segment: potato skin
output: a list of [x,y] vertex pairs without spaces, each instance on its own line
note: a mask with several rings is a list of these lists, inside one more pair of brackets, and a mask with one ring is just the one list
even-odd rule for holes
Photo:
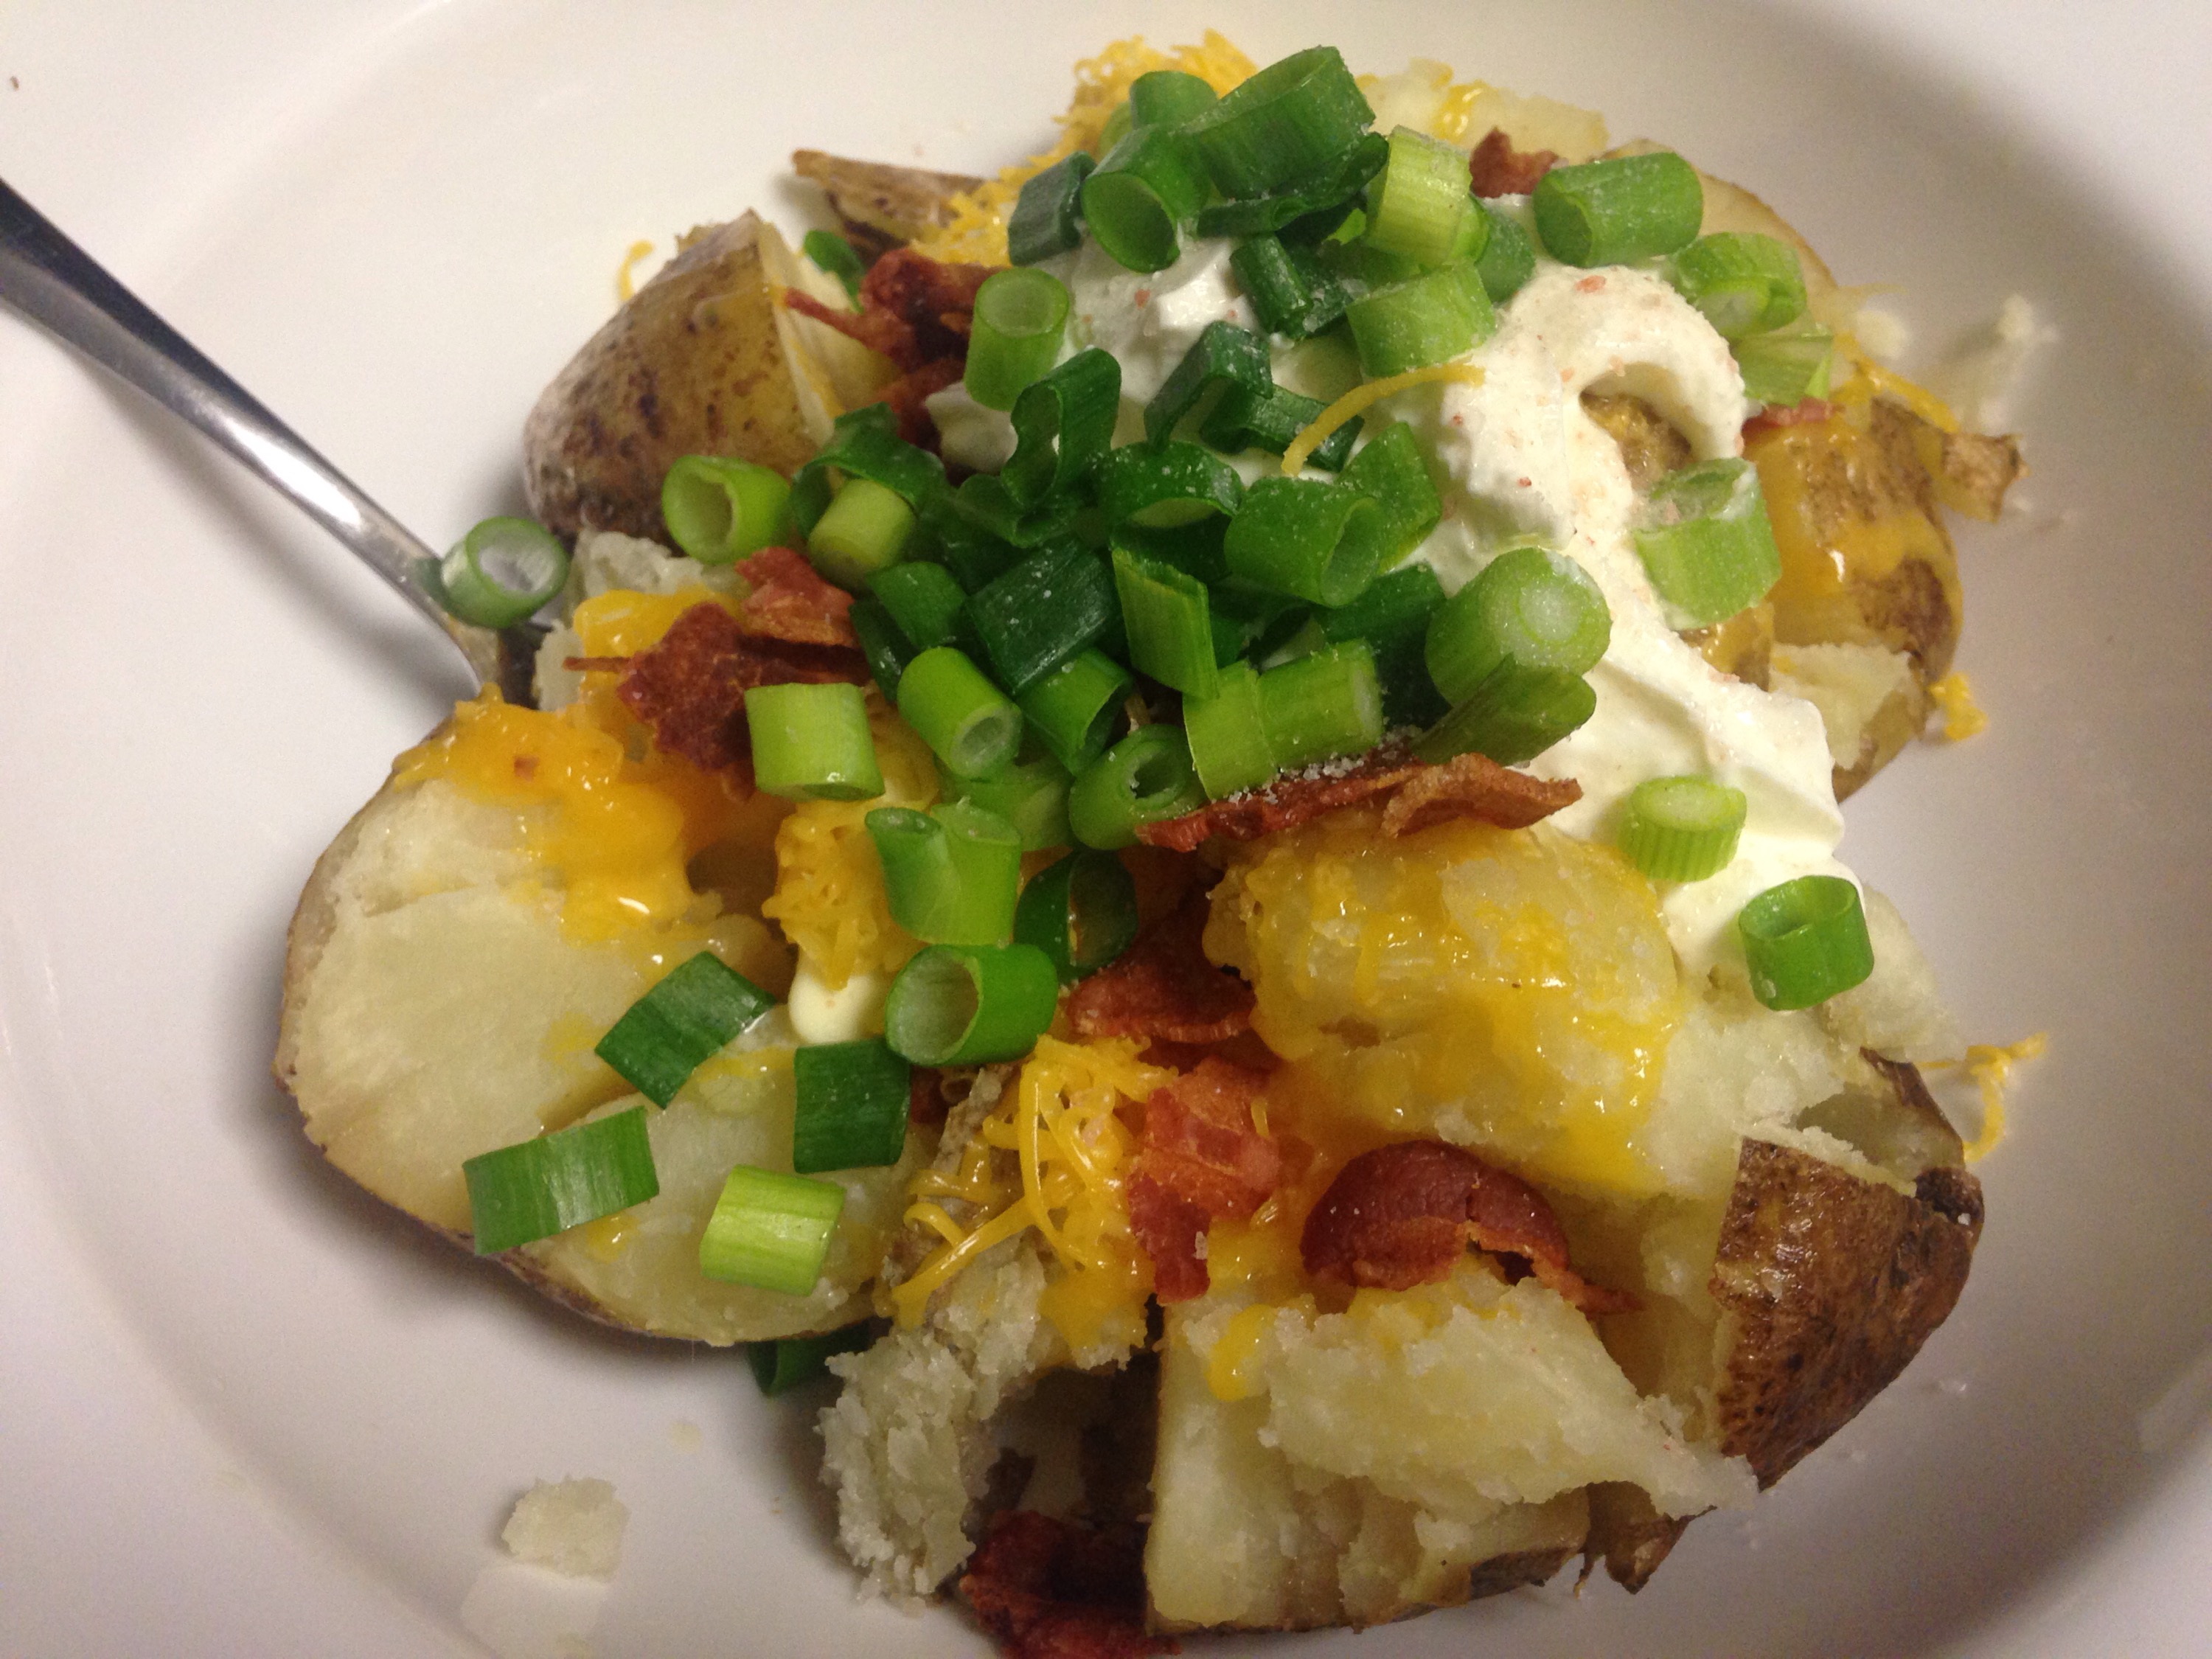
[[915,241],[949,222],[951,198],[978,188],[984,181],[977,177],[840,157],[810,149],[793,153],[793,171],[823,189],[848,239],[866,262],[893,247]]
[[699,236],[617,313],[557,375],[533,407],[524,429],[524,486],[532,514],[564,540],[586,526],[665,540],[659,501],[662,477],[673,461],[690,453],[738,456],[790,475],[812,457],[818,441],[804,412],[798,369],[788,356],[763,252],[763,222],[750,212]]
[[1733,1321],[1734,1338],[1718,1402],[1724,1451],[1747,1458],[1764,1488],[1771,1485],[1856,1414],[1899,1374],[1953,1309],[1965,1284],[1984,1218],[1980,1185],[1963,1167],[1939,1166],[1923,1172],[1911,1196],[1863,1181],[1798,1151],[1759,1141],[1746,1141],[1716,1263],[1712,1291]]

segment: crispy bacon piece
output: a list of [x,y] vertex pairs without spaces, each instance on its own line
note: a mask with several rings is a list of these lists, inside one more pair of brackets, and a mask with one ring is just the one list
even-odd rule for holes
[[1632,1311],[1641,1305],[1632,1296],[1590,1285],[1568,1266],[1566,1237],[1552,1207],[1533,1187],[1462,1148],[1432,1139],[1395,1143],[1355,1157],[1340,1171],[1308,1218],[1301,1240],[1302,1260],[1310,1275],[1362,1287],[1403,1290],[1446,1279],[1469,1244],[1525,1261],[1528,1272],[1588,1315]]
[[744,634],[791,643],[843,647],[857,650],[861,644],[848,619],[853,596],[821,578],[801,554],[786,547],[772,546],[740,562],[736,568],[750,585],[750,591],[739,606],[738,623]]
[[936,436],[934,424],[926,407],[926,399],[933,393],[961,380],[964,371],[964,358],[947,357],[921,366],[903,374],[884,388],[881,399],[890,405],[897,419],[900,435],[908,441],[926,447],[933,445]]
[[1192,1073],[1156,1090],[1147,1101],[1136,1174],[1129,1188],[1131,1231],[1154,1264],[1154,1291],[1164,1304],[1189,1299],[1206,1291],[1210,1279],[1198,1243],[1215,1218],[1248,1218],[1272,1194],[1284,1176],[1281,1145],[1257,1132],[1251,1109],[1267,1081],[1264,1073],[1208,1056]]
[[1173,913],[1147,928],[1121,957],[1079,983],[1066,1000],[1066,1011],[1076,1034],[1087,1038],[1134,1036],[1199,1046],[1224,1042],[1249,1030],[1255,997],[1243,979],[1207,962],[1201,945],[1208,905],[1205,893],[1193,891]]
[[1506,830],[1526,828],[1580,799],[1580,785],[1572,780],[1547,781],[1503,766],[1481,755],[1468,751],[1441,765],[1427,767],[1396,787],[1384,807],[1381,828],[1388,838],[1410,835],[1454,817],[1473,817]]
[[684,611],[659,643],[626,659],[617,693],[627,708],[653,731],[655,745],[709,769],[748,766],[749,740],[743,715],[744,693],[757,685],[795,683],[867,682],[868,672],[863,653],[843,647],[794,642],[747,634],[726,609],[704,601]]
[[994,270],[988,266],[941,264],[906,247],[885,253],[869,269],[861,284],[859,313],[838,310],[796,289],[785,293],[786,307],[819,320],[889,358],[904,373],[945,358],[963,358],[976,291]]
[[1799,424],[1815,423],[1827,420],[1834,412],[1835,406],[1827,401],[1808,398],[1792,406],[1765,408],[1744,422],[1741,434],[1747,441],[1765,432]]
[[1189,852],[1213,835],[1240,842],[1292,828],[1362,801],[1388,795],[1382,828],[1387,836],[1410,834],[1452,817],[1469,817],[1507,829],[1523,829],[1580,799],[1580,786],[1572,780],[1541,781],[1469,752],[1439,766],[1417,760],[1401,748],[1374,750],[1341,774],[1302,774],[1284,777],[1261,788],[1224,799],[1177,817],[1139,826],[1139,836],[1148,843]]
[[1142,1534],[1133,1527],[1098,1532],[1026,1510],[998,1514],[957,1587],[1008,1659],[1141,1659],[1182,1650],[1173,1638],[1148,1635],[1144,1627],[1145,1592],[1142,1572]]
[[1473,193],[1481,198],[1528,194],[1545,174],[1560,161],[1557,153],[1547,150],[1521,152],[1515,149],[1504,129],[1493,127],[1474,148],[1470,155],[1470,177]]

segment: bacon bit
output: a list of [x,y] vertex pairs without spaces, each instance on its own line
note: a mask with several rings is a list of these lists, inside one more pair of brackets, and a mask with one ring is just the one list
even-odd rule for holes
[[768,547],[735,567],[751,588],[738,609],[738,623],[745,634],[787,642],[860,648],[860,642],[848,619],[853,596],[821,578],[802,555],[787,547]]
[[1522,152],[1516,149],[1503,128],[1493,127],[1470,154],[1470,177],[1473,193],[1481,198],[1529,194],[1545,174],[1560,161],[1553,151]]
[[1066,1000],[1066,1012],[1075,1033],[1085,1038],[1133,1036],[1200,1045],[1224,1042],[1249,1030],[1255,998],[1250,988],[1234,974],[1217,968],[1206,959],[1201,945],[1208,904],[1204,893],[1191,892],[1176,911],[1146,930],[1121,957],[1079,983]]
[[882,389],[881,400],[889,404],[897,418],[900,435],[909,442],[934,449],[938,434],[925,403],[928,397],[961,380],[964,373],[964,359],[948,357],[922,366],[902,375]]
[[1588,1315],[1635,1311],[1642,1305],[1633,1296],[1591,1285],[1569,1267],[1567,1240],[1555,1213],[1537,1189],[1462,1148],[1433,1139],[1389,1144],[1353,1158],[1340,1171],[1308,1218],[1301,1240],[1301,1256],[1309,1274],[1360,1287],[1403,1290],[1446,1279],[1469,1245],[1521,1260],[1537,1279]]
[[871,266],[861,282],[859,313],[836,309],[796,289],[784,291],[786,307],[823,323],[886,357],[902,372],[879,395],[898,416],[901,435],[911,442],[933,447],[936,434],[922,403],[927,396],[952,384],[963,372],[975,294],[994,267],[939,263],[905,246],[889,250]]
[[563,659],[563,667],[573,672],[620,672],[626,669],[631,659],[629,656],[571,656]]
[[655,746],[710,769],[749,767],[749,738],[743,716],[744,693],[757,686],[779,684],[867,683],[869,672],[860,652],[840,647],[794,642],[747,635],[726,609],[709,601],[686,609],[658,644],[625,660],[617,694],[630,713],[653,730]]
[[1130,1231],[1153,1265],[1154,1293],[1163,1304],[1189,1300],[1204,1294],[1210,1286],[1209,1272],[1199,1252],[1211,1220],[1204,1207],[1180,1197],[1146,1175],[1139,1174],[1131,1180],[1127,1192]]
[[949,1104],[941,1087],[945,1074],[938,1068],[916,1066],[911,1070],[909,1094],[909,1124],[920,1127],[935,1127],[944,1123],[949,1114]]
[[787,309],[817,320],[901,365],[916,360],[918,342],[912,325],[887,311],[872,309],[856,313],[831,307],[801,289],[786,289],[782,301]]
[[[1438,767],[1416,759],[1398,747],[1375,750],[1340,775],[1296,774],[1261,788],[1218,801],[1182,817],[1139,826],[1138,836],[1150,844],[1190,852],[1212,835],[1243,842],[1310,822],[1332,811],[1381,796],[1393,798],[1384,817],[1384,832],[1391,836],[1409,834],[1452,817],[1469,817],[1507,829],[1524,829],[1580,799],[1580,786],[1572,780],[1545,781],[1505,768],[1471,752]],[[1401,794],[1411,796],[1411,804],[1400,809],[1395,803]]]
[[1149,1635],[1144,1629],[1145,1592],[1142,1572],[1142,1534],[1133,1527],[1100,1532],[1025,1510],[1000,1512],[959,1582],[958,1589],[1009,1659],[1141,1659],[1182,1651],[1173,1638]]
[[1130,1231],[1154,1264],[1154,1292],[1164,1304],[1203,1295],[1211,1281],[1199,1244],[1215,1218],[1248,1218],[1273,1194],[1284,1176],[1281,1144],[1258,1133],[1252,1107],[1267,1083],[1266,1073],[1206,1056],[1191,1073],[1155,1091],[1146,1102],[1137,1172],[1129,1187]]
[[1384,808],[1381,827],[1385,837],[1395,838],[1415,833],[1452,818],[1468,817],[1509,830],[1526,828],[1579,799],[1582,791],[1576,780],[1546,781],[1503,766],[1471,750],[1441,765],[1428,767],[1395,788]]
[[1830,419],[1836,407],[1826,400],[1808,398],[1794,406],[1765,408],[1746,421],[1742,428],[1742,437],[1747,441],[1765,432],[1799,424],[1815,423]]

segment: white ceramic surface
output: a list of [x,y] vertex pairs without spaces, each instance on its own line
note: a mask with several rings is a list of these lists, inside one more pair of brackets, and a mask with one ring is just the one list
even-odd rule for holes
[[[921,5],[597,4],[551,0],[17,0],[0,18],[0,171],[432,541],[515,501],[516,431],[533,393],[605,313],[624,246],[756,204],[795,226],[814,210],[776,167],[793,145],[986,169],[1039,144],[1073,58],[1123,33],[1184,40],[1211,21],[1261,59],[1325,37],[1377,70],[1414,55],[1607,111],[1616,133],[1661,136],[1779,205],[1849,281],[1888,280],[1924,344],[1939,346],[2021,291],[2062,331],[2016,411],[2037,470],[2007,526],[1963,538],[1971,615],[1962,656],[1996,723],[1970,746],[1911,753],[1854,805],[1847,856],[1901,902],[1978,1037],[2052,1036],[2016,1095],[2014,1137],[1983,1166],[1991,1221],[1964,1304],[1899,1385],[1746,1518],[1700,1522],[1644,1596],[1554,1587],[1367,1635],[1284,1642],[1304,1654],[2186,1654],[2212,1649],[2212,1069],[2204,1053],[2212,579],[2202,548],[2212,513],[2212,144],[2195,78],[2212,56],[2212,14],[2200,4],[1641,3]],[[455,690],[440,645],[311,528],[137,402],[4,320],[0,370],[0,1654],[19,1656],[549,1653],[584,1629],[599,1656],[981,1652],[962,1621],[859,1604],[831,1549],[804,1416],[757,1400],[741,1361],[591,1331],[398,1223],[319,1165],[267,1075],[283,922],[313,855]],[[556,1592],[498,1558],[496,1526],[523,1486],[570,1473],[610,1477],[633,1511],[627,1562],[607,1593]]]

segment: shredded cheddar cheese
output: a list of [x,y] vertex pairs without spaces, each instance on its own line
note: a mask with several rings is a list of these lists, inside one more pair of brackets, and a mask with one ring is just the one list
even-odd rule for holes
[[1960,1068],[1977,1086],[1984,1106],[1984,1121],[1979,1133],[1964,1150],[1967,1163],[1976,1163],[1992,1151],[2006,1133],[2006,1097],[2014,1066],[2039,1058],[2048,1049],[2048,1033],[2039,1032],[2010,1045],[1970,1044],[1962,1060],[1934,1062],[1937,1066]]
[[[931,1228],[944,1243],[890,1297],[899,1325],[917,1325],[931,1297],[992,1246],[1034,1229],[1060,1270],[1046,1292],[1043,1311],[1074,1349],[1090,1346],[1115,1316],[1139,1319],[1150,1285],[1146,1261],[1129,1231],[1123,1189],[1137,1154],[1136,1139],[1120,1115],[1124,1104],[1142,1102],[1174,1074],[1137,1060],[1139,1044],[1132,1038],[1073,1043],[1045,1036],[995,1109],[981,1122],[954,1172],[924,1170],[911,1182],[906,1220]],[[955,1199],[975,1211],[973,1224],[962,1225],[944,1206]],[[1013,1179],[1000,1173],[1009,1161],[999,1154],[1012,1153]]]
[[1285,477],[1297,477],[1313,452],[1339,428],[1383,398],[1419,385],[1435,382],[1452,382],[1476,387],[1483,383],[1484,371],[1478,364],[1449,362],[1364,383],[1332,403],[1293,439],[1284,453],[1280,468]]
[[1007,264],[1006,223],[1024,182],[1079,150],[1096,151],[1108,121],[1138,76],[1159,70],[1176,70],[1203,78],[1217,94],[1224,94],[1255,72],[1255,64],[1222,35],[1209,29],[1200,43],[1159,52],[1137,36],[1113,43],[1095,58],[1079,61],[1075,67],[1076,89],[1067,112],[1056,118],[1062,130],[1057,143],[969,191],[955,195],[948,203],[949,222],[915,246],[921,252],[938,260],[994,264]]
[[1976,702],[1970,682],[1965,673],[1954,670],[1929,686],[1929,695],[1943,716],[1942,740],[1959,743],[1980,734],[1990,726],[1988,714]]
[[639,240],[629,246],[617,270],[616,284],[619,301],[626,304],[636,293],[635,273],[636,266],[653,253],[655,244],[649,240]]

